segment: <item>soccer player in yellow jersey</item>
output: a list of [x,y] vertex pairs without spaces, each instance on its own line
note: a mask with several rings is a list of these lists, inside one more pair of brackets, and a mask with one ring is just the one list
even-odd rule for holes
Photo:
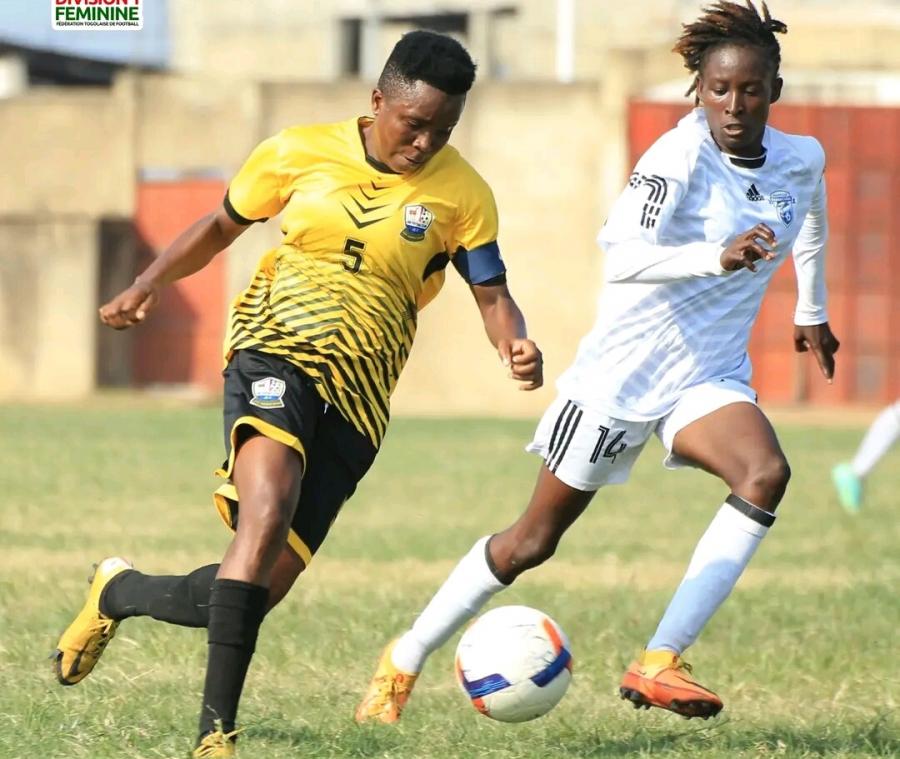
[[60,682],[71,686],[88,676],[123,618],[146,615],[175,624],[208,628],[208,662],[195,757],[235,756],[235,724],[240,694],[264,615],[284,596],[316,552],[341,507],[372,464],[388,425],[390,396],[408,356],[416,330],[418,312],[439,292],[450,263],[470,286],[489,337],[512,376],[527,391],[542,385],[542,355],[526,334],[524,318],[509,292],[497,243],[497,212],[490,188],[448,142],[474,80],[475,66],[465,49],[451,37],[418,30],[403,36],[391,53],[372,96],[373,117],[287,129],[258,145],[231,183],[222,207],[192,225],[127,289],[100,309],[101,322],[119,330],[141,323],[156,304],[160,287],[199,270],[252,224],[282,213],[283,243],[263,256],[250,285],[232,304],[226,341],[224,416],[227,459],[220,472],[225,481],[215,494],[216,507],[236,534],[221,563],[202,567],[185,576],[147,576],[116,556],[99,563],[86,605],[60,639],[54,665]]

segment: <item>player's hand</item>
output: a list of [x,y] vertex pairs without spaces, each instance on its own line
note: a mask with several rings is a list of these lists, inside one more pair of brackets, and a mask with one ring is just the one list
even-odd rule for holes
[[794,326],[794,343],[796,352],[804,352],[811,351],[814,355],[822,373],[829,384],[833,382],[835,366],[834,354],[838,351],[840,343],[830,329],[828,322],[822,324],[809,326]]
[[525,338],[518,338],[511,340],[500,340],[497,346],[498,353],[504,366],[509,368],[509,377],[513,379],[524,383],[519,390],[531,391],[541,387],[543,383],[543,362],[541,352],[532,340]]
[[749,269],[752,273],[757,271],[754,261],[761,260],[772,260],[775,256],[774,250],[776,243],[776,238],[772,229],[765,224],[760,223],[731,240],[720,256],[720,265],[727,271],[735,271],[742,268]]
[[104,324],[118,330],[126,329],[142,322],[148,313],[157,305],[159,298],[156,287],[145,282],[135,281],[136,282],[99,309],[100,320]]

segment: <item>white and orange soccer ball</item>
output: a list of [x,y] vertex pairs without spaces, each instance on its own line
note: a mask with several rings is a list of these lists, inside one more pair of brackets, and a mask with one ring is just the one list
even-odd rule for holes
[[568,638],[556,622],[539,610],[524,606],[504,606],[490,610],[475,621],[462,636],[456,652],[456,671],[459,684],[477,710],[488,717],[505,722],[521,722],[534,719],[548,713],[562,698],[571,683],[573,661]]

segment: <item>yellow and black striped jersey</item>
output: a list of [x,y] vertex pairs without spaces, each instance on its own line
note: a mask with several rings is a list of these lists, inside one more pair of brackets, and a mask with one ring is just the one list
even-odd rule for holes
[[257,222],[281,213],[282,244],[262,257],[250,285],[232,302],[225,344],[226,356],[242,348],[278,354],[298,366],[315,381],[320,394],[378,447],[389,419],[389,399],[410,351],[417,324],[417,314],[441,289],[447,264],[452,261],[467,282],[477,284],[502,275],[505,270],[496,242],[498,227],[496,207],[489,186],[451,145],[445,146],[416,173],[401,175],[382,170],[366,156],[361,130],[367,121],[355,118],[340,123],[291,127],[259,144],[230,184],[224,207],[239,224]]

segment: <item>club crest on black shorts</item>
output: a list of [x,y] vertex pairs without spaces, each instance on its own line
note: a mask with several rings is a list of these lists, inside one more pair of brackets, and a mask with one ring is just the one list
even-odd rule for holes
[[286,388],[286,383],[282,380],[275,377],[266,377],[266,378],[252,382],[252,397],[249,404],[262,408],[285,408],[283,398]]

